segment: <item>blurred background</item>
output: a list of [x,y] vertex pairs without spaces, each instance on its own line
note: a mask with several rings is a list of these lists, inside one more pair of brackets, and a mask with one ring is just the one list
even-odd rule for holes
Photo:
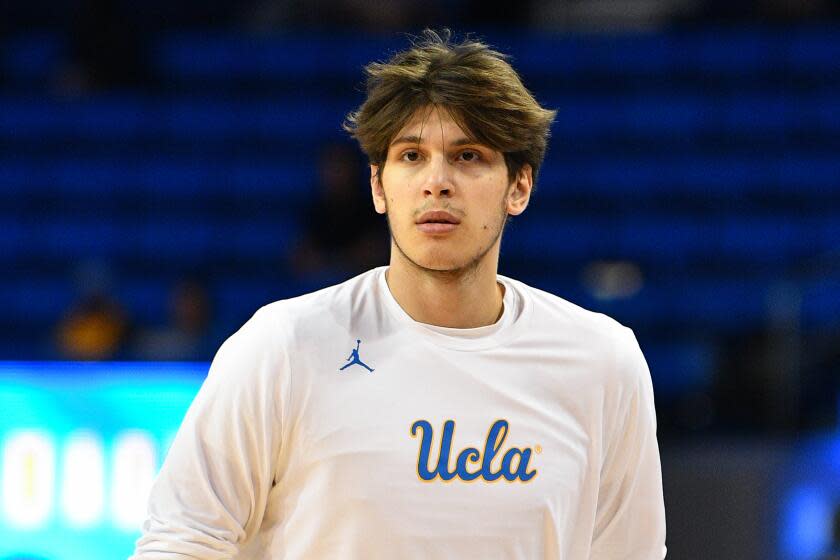
[[287,0],[147,2],[30,0],[0,4],[0,309],[0,559],[107,559],[129,555],[145,511],[145,493],[216,349],[262,305],[333,284],[387,261],[387,229],[369,201],[365,160],[340,127],[343,117],[363,100],[362,66],[406,46],[405,33],[441,26],[474,33],[507,54],[541,104],[559,111],[532,206],[505,231],[500,271],[633,327],[649,363],[655,389],[668,525],[669,559],[840,559],[840,6],[827,0],[780,1],[656,0],[442,1]]

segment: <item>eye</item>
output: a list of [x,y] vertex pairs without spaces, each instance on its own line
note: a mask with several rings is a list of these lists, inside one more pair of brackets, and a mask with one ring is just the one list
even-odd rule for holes
[[477,161],[481,159],[481,155],[477,151],[471,150],[467,150],[460,153],[459,156],[463,161],[470,162]]
[[403,153],[400,157],[403,161],[414,162],[418,161],[420,156],[419,152],[415,150],[410,150]]

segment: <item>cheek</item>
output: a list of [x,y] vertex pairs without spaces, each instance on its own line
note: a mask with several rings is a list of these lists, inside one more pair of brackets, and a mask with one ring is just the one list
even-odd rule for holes
[[475,202],[484,206],[482,219],[480,228],[482,232],[496,231],[507,217],[507,213],[508,192],[507,187],[499,188],[499,183],[497,178],[491,178],[484,183],[485,192],[493,193],[487,197],[499,201],[491,207],[487,207],[488,199],[476,200]]

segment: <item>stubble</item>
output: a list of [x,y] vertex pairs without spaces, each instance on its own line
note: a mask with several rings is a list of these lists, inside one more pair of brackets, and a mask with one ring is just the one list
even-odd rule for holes
[[465,263],[447,268],[441,269],[424,266],[411,258],[401,246],[392,226],[390,213],[386,196],[385,200],[386,220],[392,244],[404,259],[419,272],[430,275],[442,280],[455,281],[464,281],[476,275],[480,269],[487,254],[501,239],[505,226],[510,217],[506,209],[506,197],[502,198],[498,218],[493,226],[495,230],[489,243],[479,249],[473,257],[468,259]]

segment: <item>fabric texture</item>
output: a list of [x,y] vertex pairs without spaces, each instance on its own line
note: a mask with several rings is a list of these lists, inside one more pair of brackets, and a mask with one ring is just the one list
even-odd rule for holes
[[273,559],[294,560],[332,558],[387,559],[662,559],[665,555],[665,517],[653,395],[649,371],[633,332],[612,319],[499,274],[498,280],[504,288],[504,312],[495,324],[475,329],[450,329],[417,323],[395,302],[381,267],[321,291],[266,305],[221,346],[168,454],[151,493],[148,518],[132,559]]

